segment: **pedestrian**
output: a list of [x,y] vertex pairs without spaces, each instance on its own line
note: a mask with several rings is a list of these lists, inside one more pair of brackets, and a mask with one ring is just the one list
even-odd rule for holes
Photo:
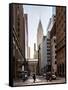
[[46,75],[46,79],[48,83],[49,77],[49,75],[47,71]]
[[33,73],[33,80],[35,81],[33,81],[35,84],[36,77],[35,73],[34,75]]
[[49,74],[49,81],[52,81],[52,75],[50,71]]

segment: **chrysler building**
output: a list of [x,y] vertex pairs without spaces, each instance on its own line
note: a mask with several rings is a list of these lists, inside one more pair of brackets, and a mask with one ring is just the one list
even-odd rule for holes
[[41,20],[40,20],[38,25],[37,34],[37,47],[42,43],[43,35],[43,30]]

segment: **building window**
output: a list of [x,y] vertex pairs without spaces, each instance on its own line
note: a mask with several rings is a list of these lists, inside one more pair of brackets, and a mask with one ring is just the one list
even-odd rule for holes
[[57,64],[56,60],[55,63],[56,64]]
[[47,42],[47,44],[50,44],[50,42]]
[[50,52],[47,52],[47,55],[50,55]]
[[47,41],[50,41],[50,39],[47,39]]
[[20,22],[18,20],[18,26],[20,26]]
[[50,51],[50,48],[47,48],[47,51]]
[[50,46],[48,46],[46,47],[50,49]]
[[56,42],[55,38],[54,40],[54,44]]
[[55,49],[57,47],[55,44]]
[[20,29],[18,25],[18,34]]

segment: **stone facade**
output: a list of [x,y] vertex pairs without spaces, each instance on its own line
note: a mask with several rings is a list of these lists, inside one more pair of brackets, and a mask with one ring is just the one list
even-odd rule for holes
[[29,58],[28,63],[30,74],[31,76],[34,72],[36,75],[37,70],[36,72],[37,66],[37,64],[38,60],[36,59],[30,59]]
[[[13,35],[12,39],[13,37],[13,62],[12,66],[13,70],[13,79],[17,80],[17,78],[18,80],[20,76],[20,72],[22,72],[24,68],[25,71],[26,69],[26,64],[25,51],[25,25],[24,16],[23,5],[15,4],[13,4],[12,7],[12,17],[11,17],[13,20],[12,19],[13,23],[12,21],[13,26],[12,31]],[[23,66],[23,69],[22,68]]]
[[65,40],[66,26],[66,7],[61,7],[63,6],[59,7],[61,6],[57,7],[56,8],[56,51],[57,57],[56,55],[57,59],[57,75],[60,76],[65,76],[66,69],[65,68],[66,66],[65,61],[66,63],[65,58],[65,49],[66,47]]

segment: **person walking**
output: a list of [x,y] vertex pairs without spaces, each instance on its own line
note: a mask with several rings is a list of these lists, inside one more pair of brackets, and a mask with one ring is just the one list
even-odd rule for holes
[[33,80],[34,84],[36,80],[36,75],[34,73],[33,75],[33,78],[34,82]]

